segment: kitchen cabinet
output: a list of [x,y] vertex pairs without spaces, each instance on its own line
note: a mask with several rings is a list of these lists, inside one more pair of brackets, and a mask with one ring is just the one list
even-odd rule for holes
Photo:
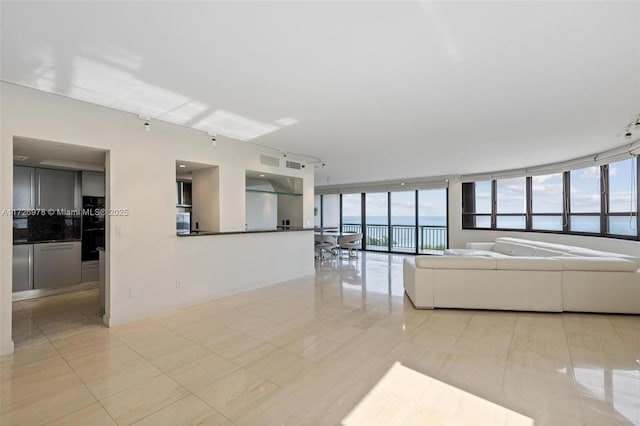
[[29,209],[58,209],[73,210],[77,208],[79,199],[76,189],[76,172],[64,170],[46,169],[18,166],[14,166],[13,171],[13,208],[18,210]]
[[82,196],[105,197],[105,173],[82,171]]
[[31,167],[14,166],[13,171],[13,208],[19,210],[31,209],[35,208],[35,169]]
[[86,261],[82,262],[82,270],[81,279],[82,283],[91,282],[97,282],[99,279],[99,261],[98,260],[94,261]]
[[80,283],[82,270],[81,257],[81,241],[72,242],[50,243],[34,244],[34,249],[33,260],[34,270],[33,274],[34,286],[35,289],[57,287]]
[[34,248],[33,244],[25,244],[21,245],[13,245],[12,278],[12,286],[14,292],[30,290],[33,289],[33,262]]
[[73,210],[77,207],[76,198],[76,172],[72,171],[35,168],[36,192],[36,208],[41,209],[58,209]]

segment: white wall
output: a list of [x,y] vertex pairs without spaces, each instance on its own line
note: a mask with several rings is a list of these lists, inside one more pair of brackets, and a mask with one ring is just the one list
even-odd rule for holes
[[283,220],[290,220],[289,225],[293,227],[303,227],[303,223],[304,219],[303,214],[303,197],[285,194],[278,194],[277,224],[282,225]]
[[[155,121],[151,123],[151,132],[144,132],[141,121],[134,115],[1,82],[0,89],[0,210],[12,208],[12,167],[13,137],[18,136],[94,147],[109,150],[107,164],[108,208],[128,208],[129,216],[107,218],[110,233],[107,237],[108,264],[106,273],[110,282],[109,323],[116,324],[224,295],[313,273],[313,232],[190,237],[175,237],[175,159],[219,166],[219,225],[221,231],[243,231],[245,226],[245,175],[247,169],[304,178],[304,226],[313,225],[313,167],[302,170],[277,169],[261,165],[259,157],[264,148],[220,137],[216,146],[212,146],[207,135],[203,132]],[[0,353],[11,352],[11,282],[12,222],[8,215],[0,217]],[[138,296],[129,297],[130,286],[137,286]],[[121,227],[125,235],[115,236],[115,226]],[[183,289],[176,289],[177,278],[184,282]]]
[[220,231],[219,210],[220,210],[219,189],[219,168],[215,166],[192,171],[192,229],[217,232]]
[[498,237],[504,236],[571,245],[599,250],[625,254],[640,258],[640,243],[632,241],[610,238],[593,237],[531,232],[493,231],[487,230],[462,230],[462,187],[459,177],[451,176],[449,180],[449,247],[454,248],[464,248],[468,242],[484,242],[493,241]]
[[252,192],[246,192],[246,225],[249,230],[260,229],[276,229],[278,222],[277,214],[278,210],[278,196],[275,194]]

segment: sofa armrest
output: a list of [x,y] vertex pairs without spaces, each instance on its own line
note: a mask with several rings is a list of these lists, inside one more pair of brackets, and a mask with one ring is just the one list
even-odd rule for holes
[[469,249],[480,250],[484,250],[493,251],[493,250],[495,243],[491,242],[472,242],[466,244],[466,248]]

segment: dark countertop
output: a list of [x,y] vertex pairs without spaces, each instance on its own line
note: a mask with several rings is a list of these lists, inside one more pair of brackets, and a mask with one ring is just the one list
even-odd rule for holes
[[313,228],[292,228],[288,229],[268,229],[258,230],[236,231],[217,232],[207,231],[194,231],[190,233],[181,233],[175,234],[179,237],[209,236],[212,235],[223,235],[246,234],[271,233],[295,232],[306,231],[313,231]]
[[43,240],[37,241],[19,240],[15,240],[13,241],[13,245],[37,244],[50,243],[61,243],[76,242],[80,242],[83,240],[79,239],[64,239],[60,240]]

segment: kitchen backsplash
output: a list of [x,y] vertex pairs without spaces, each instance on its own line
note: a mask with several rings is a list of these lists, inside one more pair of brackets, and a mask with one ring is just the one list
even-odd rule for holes
[[81,216],[57,215],[32,215],[34,216],[16,217],[13,218],[13,239],[14,243],[24,243],[57,240],[79,240],[81,237]]

